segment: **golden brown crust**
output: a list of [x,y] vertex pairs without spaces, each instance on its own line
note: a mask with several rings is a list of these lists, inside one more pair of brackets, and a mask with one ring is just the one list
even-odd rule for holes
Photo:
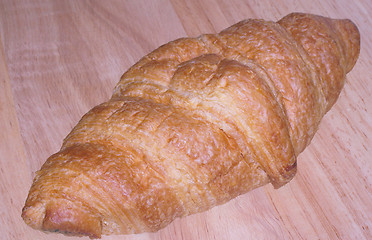
[[66,138],[60,151],[49,158],[37,173],[25,204],[22,215],[26,223],[37,229],[98,238],[103,234],[125,234],[154,231],[164,227],[176,218],[210,209],[252,189],[270,183],[278,188],[291,180],[296,172],[296,157],[311,141],[323,116],[336,101],[344,83],[345,74],[353,67],[358,56],[360,40],[357,28],[348,20],[335,20],[308,14],[295,13],[287,16],[276,23],[262,20],[244,20],[216,34],[203,35],[197,38],[184,38],[165,44],[143,58],[126,72],[118,83],[110,100],[97,106],[87,113]]

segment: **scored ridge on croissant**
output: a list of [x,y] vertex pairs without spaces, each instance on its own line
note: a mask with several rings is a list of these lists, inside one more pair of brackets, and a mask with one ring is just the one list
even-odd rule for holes
[[34,228],[46,231],[57,231],[70,235],[86,235],[97,239],[103,234],[125,234],[156,231],[166,226],[176,218],[210,209],[250,190],[269,183],[278,188],[291,180],[296,173],[296,158],[311,141],[323,116],[333,106],[343,87],[346,73],[352,69],[358,58],[360,42],[358,28],[349,20],[336,20],[311,14],[291,13],[277,22],[251,19],[242,21],[216,34],[207,34],[194,38],[182,38],[163,45],[144,57],[126,72],[118,83],[110,100],[95,107],[84,116],[65,139],[60,151],[48,158],[36,175],[21,215],[26,223]]

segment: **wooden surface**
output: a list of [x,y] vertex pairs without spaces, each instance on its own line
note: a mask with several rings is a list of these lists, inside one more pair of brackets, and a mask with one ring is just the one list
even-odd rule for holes
[[228,0],[218,0],[98,1],[2,1],[0,5],[0,218],[0,239],[71,239],[58,234],[46,234],[32,229],[25,225],[20,216],[27,193],[35,173],[47,157],[58,150],[63,139],[84,113],[94,106],[108,99],[121,74],[141,57],[160,45],[177,38],[215,32],[245,18],[263,18],[269,20],[277,20],[288,13],[296,11],[313,13],[336,18],[349,18],[358,25],[362,40],[360,57],[355,67],[347,77],[347,81],[338,101],[331,111],[325,116],[318,131],[311,144],[298,158],[298,173],[291,183],[276,191],[270,185],[262,187],[207,212],[176,220],[168,227],[156,233],[124,236],[110,236],[103,239],[270,239],[372,239],[372,84],[371,79],[372,67],[372,19],[370,15],[372,4],[370,0],[351,1],[347,0],[258,1]]

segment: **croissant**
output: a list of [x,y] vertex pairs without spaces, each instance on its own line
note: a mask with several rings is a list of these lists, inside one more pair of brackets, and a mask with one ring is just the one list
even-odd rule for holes
[[23,219],[31,227],[42,230],[95,238],[111,234],[127,234],[156,231],[166,226],[176,218],[203,211],[228,201],[253,189],[269,183],[278,188],[290,181],[296,173],[296,158],[312,140],[322,118],[336,101],[344,84],[345,75],[353,68],[359,55],[360,39],[357,27],[349,20],[337,20],[315,15],[300,13],[291,13],[277,22],[251,19],[242,21],[216,34],[207,34],[194,38],[183,38],[165,44],[141,59],[124,74],[115,88],[111,99],[95,107],[86,113],[64,140],[60,151],[49,157],[36,175],[22,212]]

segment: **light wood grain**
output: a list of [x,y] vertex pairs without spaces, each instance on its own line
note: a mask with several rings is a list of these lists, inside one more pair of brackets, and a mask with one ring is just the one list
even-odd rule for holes
[[108,99],[121,74],[141,57],[162,44],[180,37],[198,35],[202,33],[215,32],[245,18],[262,18],[270,20],[277,20],[288,13],[297,11],[313,13],[336,18],[349,18],[358,25],[362,40],[360,57],[355,67],[349,75],[343,91],[337,103],[322,121],[320,128],[309,147],[298,157],[298,173],[291,183],[276,191],[270,185],[253,191],[207,212],[176,220],[168,227],[156,233],[124,236],[109,236],[102,239],[315,239],[372,239],[372,84],[370,80],[372,61],[372,21],[369,16],[372,11],[372,4],[370,0],[350,1],[344,0],[270,1],[218,0],[96,1],[2,1],[0,3],[0,217],[0,239],[81,239],[54,234],[45,234],[26,227],[20,216],[27,193],[35,173],[50,154],[58,151],[63,139],[84,113],[94,106]]

